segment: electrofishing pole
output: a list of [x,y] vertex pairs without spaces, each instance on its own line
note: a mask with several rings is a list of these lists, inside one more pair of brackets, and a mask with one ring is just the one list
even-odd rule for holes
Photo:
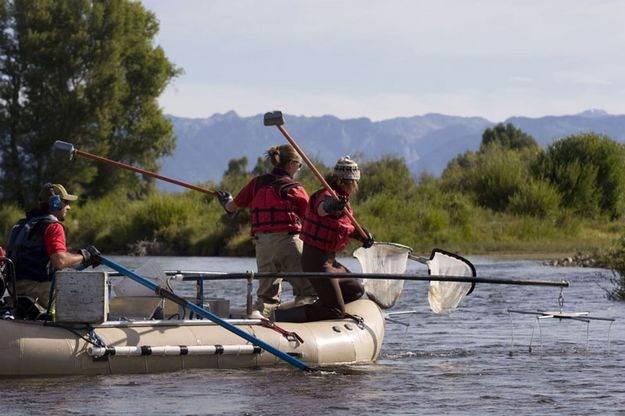
[[128,170],[181,186],[207,194],[212,195],[216,195],[216,191],[208,189],[191,184],[171,178],[116,161],[115,161],[77,149],[70,143],[58,140],[53,144],[53,151],[55,155],[67,157],[71,161],[75,155]]

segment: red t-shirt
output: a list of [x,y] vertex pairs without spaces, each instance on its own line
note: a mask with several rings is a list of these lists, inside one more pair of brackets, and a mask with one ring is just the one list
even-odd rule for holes
[[43,240],[48,256],[50,256],[55,253],[62,252],[67,252],[65,234],[63,227],[60,223],[51,223],[46,229],[43,236]]

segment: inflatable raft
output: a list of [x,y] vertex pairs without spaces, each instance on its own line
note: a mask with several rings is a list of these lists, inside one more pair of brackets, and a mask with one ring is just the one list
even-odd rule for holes
[[[151,373],[200,368],[246,368],[286,365],[283,361],[208,320],[180,320],[111,321],[90,325],[18,320],[0,320],[0,376],[81,375]],[[246,319],[228,319],[230,323],[312,367],[368,363],[378,359],[384,335],[384,316],[374,301],[363,299],[347,304],[347,313],[360,318],[304,323],[276,323],[277,328],[260,320]]]

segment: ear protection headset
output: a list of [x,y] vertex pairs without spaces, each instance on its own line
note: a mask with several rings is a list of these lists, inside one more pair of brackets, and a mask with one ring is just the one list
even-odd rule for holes
[[62,200],[60,196],[56,193],[52,184],[48,183],[43,186],[47,187],[51,195],[50,196],[48,200],[48,204],[50,211],[58,211],[62,209],[64,205]]

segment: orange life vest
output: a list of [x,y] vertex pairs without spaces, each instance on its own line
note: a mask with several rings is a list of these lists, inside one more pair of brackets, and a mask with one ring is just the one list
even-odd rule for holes
[[[318,201],[322,201],[331,194],[326,189],[321,189],[311,196],[310,201],[303,222],[303,226],[300,237],[305,243],[314,247],[324,250],[336,252],[342,251],[348,244],[350,236],[355,229],[348,216],[343,213],[340,217],[336,218],[331,215],[321,216],[317,213]],[[349,200],[346,205],[346,210],[351,214],[352,212]]]
[[273,173],[258,176],[253,199],[250,205],[250,217],[252,229],[252,234],[270,232],[282,232],[299,233],[302,227],[300,218],[297,212],[297,205],[286,197],[291,189],[301,186],[298,182],[293,181],[288,175],[281,176]]

